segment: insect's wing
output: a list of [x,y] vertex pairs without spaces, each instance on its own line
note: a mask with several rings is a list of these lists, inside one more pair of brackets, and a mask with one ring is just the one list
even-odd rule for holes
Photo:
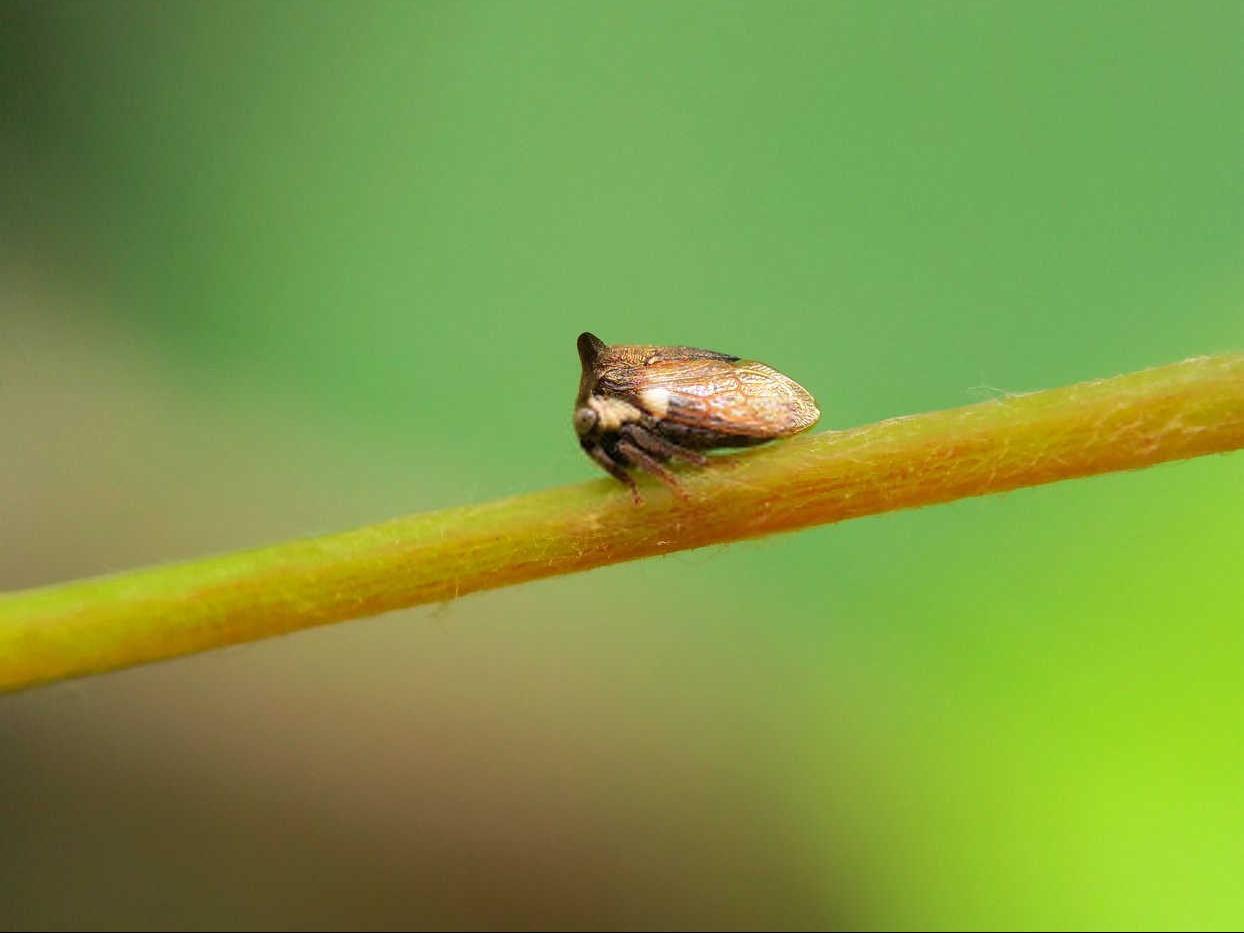
[[820,413],[812,396],[793,380],[762,363],[717,357],[654,361],[647,365],[621,368],[604,376],[600,386],[615,392],[658,419],[728,435],[762,438],[786,437],[808,429],[819,420]]

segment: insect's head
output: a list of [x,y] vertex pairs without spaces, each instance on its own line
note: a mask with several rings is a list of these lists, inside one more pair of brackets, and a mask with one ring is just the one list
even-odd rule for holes
[[574,425],[576,432],[579,437],[584,437],[590,433],[596,426],[599,420],[597,412],[590,407],[582,405],[575,408],[574,419]]

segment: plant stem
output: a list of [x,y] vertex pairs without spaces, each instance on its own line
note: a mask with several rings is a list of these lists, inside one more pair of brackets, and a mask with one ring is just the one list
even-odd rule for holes
[[185,563],[0,595],[0,689],[17,689],[66,677],[96,673],[400,608],[449,600],[465,594],[632,559],[1072,478],[1244,448],[1244,353],[1191,360],[1119,377],[795,439],[768,448],[716,459],[708,468],[680,474],[689,499],[683,502],[658,486],[645,484],[646,505],[637,508],[621,485],[605,480],[393,520],[349,532]]

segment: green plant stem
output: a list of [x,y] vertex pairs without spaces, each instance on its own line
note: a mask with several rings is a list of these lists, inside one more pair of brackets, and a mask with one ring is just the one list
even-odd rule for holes
[[689,498],[684,502],[657,485],[645,484],[646,505],[637,508],[621,485],[604,480],[487,503],[406,517],[348,532],[191,562],[0,595],[0,688],[15,689],[272,636],[316,625],[455,598],[468,593],[664,553],[1077,477],[1128,469],[1244,447],[1244,354],[1200,358],[1133,374],[802,438],[715,460],[709,468],[681,473]]

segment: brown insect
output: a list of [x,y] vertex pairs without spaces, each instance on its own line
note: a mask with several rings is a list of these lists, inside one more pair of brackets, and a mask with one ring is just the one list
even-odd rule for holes
[[654,474],[678,494],[686,498],[675,476],[663,464],[675,458],[703,466],[708,461],[701,451],[726,447],[746,447],[797,434],[813,426],[821,416],[814,399],[803,387],[765,364],[713,351],[680,346],[608,345],[586,331],[577,338],[582,371],[573,422],[583,450],[606,471],[629,487],[637,504],[642,501],[635,481],[627,468],[642,468]]

